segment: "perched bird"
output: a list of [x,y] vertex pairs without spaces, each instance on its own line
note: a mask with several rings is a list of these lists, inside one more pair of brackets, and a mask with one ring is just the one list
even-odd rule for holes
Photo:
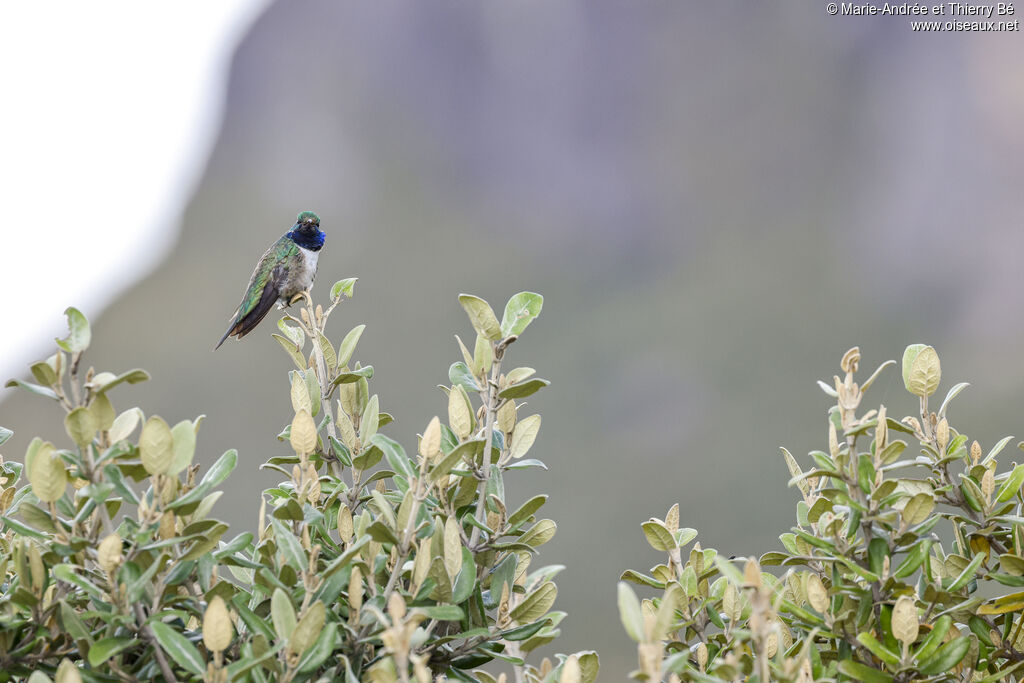
[[311,288],[316,272],[319,253],[325,242],[325,234],[320,229],[320,218],[312,211],[303,211],[298,216],[293,227],[266,251],[255,267],[242,300],[233,316],[230,326],[215,348],[219,348],[228,336],[234,336],[239,339],[255,328],[277,301],[283,307],[288,306],[302,292]]

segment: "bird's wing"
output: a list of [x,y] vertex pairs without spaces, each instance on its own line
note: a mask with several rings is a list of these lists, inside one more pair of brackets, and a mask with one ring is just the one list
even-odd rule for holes
[[234,336],[239,339],[254,329],[268,313],[278,299],[280,291],[287,279],[289,270],[288,264],[293,261],[286,257],[294,255],[286,252],[299,249],[292,241],[282,238],[267,251],[257,265],[250,279],[249,285],[228,329],[215,348],[219,347],[227,337]]

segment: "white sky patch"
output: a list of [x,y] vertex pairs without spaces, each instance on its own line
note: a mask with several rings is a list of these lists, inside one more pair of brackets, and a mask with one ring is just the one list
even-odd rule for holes
[[4,94],[0,117],[0,264],[0,290],[19,307],[19,315],[0,317],[0,380],[27,372],[26,363],[50,354],[51,339],[64,333],[63,309],[73,304],[93,320],[117,294],[152,270],[176,241],[182,213],[215,140],[222,114],[229,64],[239,40],[270,0],[186,0],[159,2],[66,0],[55,2],[0,3],[0,82]]

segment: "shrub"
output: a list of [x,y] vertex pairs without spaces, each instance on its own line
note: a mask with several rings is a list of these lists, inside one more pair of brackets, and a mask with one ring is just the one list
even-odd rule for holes
[[[678,506],[642,525],[651,547],[667,553],[667,561],[645,574],[627,570],[619,587],[619,612],[628,635],[638,643],[639,667],[633,677],[642,680],[695,680],[806,681],[827,679],[875,682],[939,680],[993,681],[1018,679],[1024,667],[1024,517],[1021,512],[1024,465],[1000,466],[1000,455],[1011,437],[1002,439],[987,451],[951,426],[948,414],[952,400],[968,385],[955,384],[935,412],[928,404],[940,382],[940,361],[933,348],[917,344],[906,349],[902,365],[905,387],[917,399],[915,414],[896,421],[885,407],[862,411],[864,394],[890,360],[859,385],[854,378],[860,363],[859,349],[848,350],[841,362],[843,377],[819,385],[835,402],[828,412],[828,449],[810,453],[811,468],[804,470],[785,448],[782,453],[801,498],[797,504],[797,526],[780,536],[783,549],[737,563],[697,544],[684,551],[697,532],[679,526]],[[656,589],[656,598],[640,601],[626,581]],[[779,567],[780,576],[762,571],[765,566]]]
[[[202,416],[173,424],[134,407],[118,414],[110,399],[116,387],[149,379],[142,369],[117,374],[81,369],[91,336],[88,322],[77,309],[67,309],[70,332],[53,356],[30,367],[36,383],[12,382],[61,406],[68,439],[32,440],[23,463],[0,462],[0,581],[0,678],[58,682],[136,680],[283,681],[326,680],[358,681],[505,680],[506,675],[473,670],[493,660],[511,666],[517,681],[590,682],[596,677],[597,655],[587,651],[530,667],[524,657],[556,638],[563,613],[553,611],[558,567],[532,567],[537,548],[555,535],[555,522],[536,517],[548,496],[538,495],[515,507],[505,495],[504,477],[543,463],[527,457],[542,421],[539,415],[519,416],[516,402],[549,384],[524,367],[503,371],[510,346],[540,312],[543,298],[527,291],[511,298],[500,324],[488,303],[467,294],[459,298],[477,334],[472,353],[459,341],[464,359],[450,367],[446,424],[436,416],[425,424],[413,458],[383,429],[393,420],[369,389],[374,367],[351,362],[364,325],[353,328],[336,347],[323,334],[329,315],[352,290],[354,279],[335,284],[327,310],[307,299],[298,316],[284,315],[275,337],[295,365],[288,378],[294,416],[278,436],[293,452],[272,457],[264,466],[282,473],[284,481],[263,493],[252,514],[257,533],[228,534],[228,525],[212,517],[223,484],[238,462],[235,451],[226,452],[203,474],[193,460]],[[0,444],[12,433],[2,429]]]

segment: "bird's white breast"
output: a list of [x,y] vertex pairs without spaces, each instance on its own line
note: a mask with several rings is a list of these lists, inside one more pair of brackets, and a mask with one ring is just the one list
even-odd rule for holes
[[309,250],[301,247],[299,248],[303,261],[302,272],[300,278],[300,289],[309,289],[312,285],[316,273],[319,254],[319,251]]
[[300,247],[300,251],[302,254],[304,260],[305,270],[315,273],[317,266],[319,251],[313,251]]

